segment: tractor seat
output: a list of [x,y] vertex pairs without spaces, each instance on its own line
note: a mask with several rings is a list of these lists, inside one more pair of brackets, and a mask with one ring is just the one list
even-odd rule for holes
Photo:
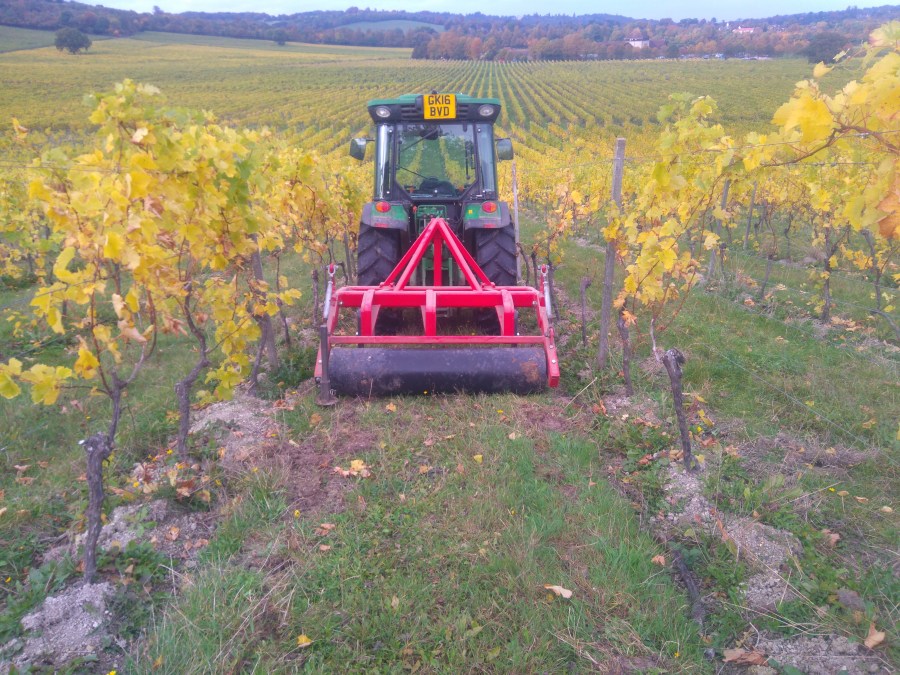
[[459,194],[457,189],[453,184],[448,181],[430,177],[422,181],[418,189],[419,193],[425,193],[437,195],[442,195],[455,197]]

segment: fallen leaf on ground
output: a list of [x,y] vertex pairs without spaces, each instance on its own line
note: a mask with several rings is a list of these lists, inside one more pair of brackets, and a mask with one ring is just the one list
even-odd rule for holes
[[867,499],[869,498],[858,496],[853,497],[860,503],[866,503],[870,500]]
[[864,641],[864,645],[870,649],[873,649],[882,643],[886,636],[885,632],[879,631],[875,628],[874,622],[871,622],[867,636]]
[[177,540],[181,529],[176,526],[171,526],[164,537],[168,540],[173,542]]
[[841,538],[840,534],[833,532],[829,529],[825,529],[821,531],[825,538],[826,544],[830,547],[834,547]]
[[371,473],[368,467],[363,460],[356,459],[351,461],[350,467],[346,470],[339,466],[337,466],[332,470],[343,477],[361,477],[366,478],[371,476]]
[[728,649],[724,650],[724,662],[729,663],[733,663],[741,665],[765,665],[768,660],[767,656],[761,652],[754,650],[749,651],[739,648],[737,649]]
[[398,597],[397,596],[393,596],[391,600],[391,606],[394,610],[398,609],[400,602]]
[[0,517],[1,517],[7,512],[8,508],[7,507],[3,507],[1,508],[0,509]]
[[515,432],[513,432],[508,435],[509,440],[515,440],[518,438],[518,434]]
[[592,412],[597,415],[602,414],[607,416],[607,410],[605,406],[602,401],[592,404]]
[[318,413],[313,413],[310,417],[310,423],[312,426],[316,426],[320,424],[323,420],[322,416]]
[[385,410],[389,412],[396,412],[397,408],[397,407],[394,403],[390,403],[385,406]]
[[660,554],[653,557],[651,560],[652,563],[662,566],[666,566],[667,562],[665,556]]
[[312,644],[313,641],[305,634],[302,634],[297,637],[297,646],[300,648],[305,648]]
[[320,552],[325,552],[330,551],[332,547],[328,545],[321,544],[318,548]]
[[14,465],[14,467],[13,467],[17,472],[18,473],[22,473],[26,471],[30,468],[30,465]]
[[476,463],[481,464],[483,461],[483,455],[479,454],[475,454],[477,455],[473,455],[473,459]]
[[563,599],[567,599],[572,598],[573,592],[558,585],[545,584],[544,588],[551,591],[556,595],[565,598]]
[[335,528],[335,525],[331,523],[321,523],[315,531],[316,536],[324,536],[326,535]]
[[893,513],[893,509],[891,507],[887,506],[882,506],[880,509],[881,512],[888,514]]
[[418,471],[419,474],[422,475],[428,473],[431,469],[431,467],[427,465],[420,465]]

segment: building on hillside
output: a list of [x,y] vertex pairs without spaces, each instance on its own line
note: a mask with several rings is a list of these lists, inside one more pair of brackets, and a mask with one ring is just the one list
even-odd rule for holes
[[639,38],[629,38],[625,40],[632,48],[637,49],[644,49],[650,47],[650,40]]
[[755,32],[755,27],[747,27],[739,26],[731,31],[735,34],[751,34]]

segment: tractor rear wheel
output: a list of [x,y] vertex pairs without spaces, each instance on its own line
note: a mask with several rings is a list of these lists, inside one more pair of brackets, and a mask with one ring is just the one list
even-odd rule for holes
[[[475,229],[475,260],[491,281],[498,286],[513,286],[517,284],[517,253],[514,226],[510,225],[495,229]],[[476,312],[476,320],[482,333],[488,335],[500,335],[500,323],[495,310],[486,309]]]
[[361,224],[358,240],[357,255],[357,284],[363,286],[376,286],[384,281],[400,260],[400,231],[376,228]]
[[517,273],[517,252],[514,228],[511,224],[504,227],[495,229],[481,229],[475,230],[476,261],[491,282],[499,286],[512,286],[518,284]]
[[[401,257],[400,231],[361,225],[357,244],[357,284],[363,286],[377,286],[383,282],[393,270]],[[383,309],[379,312],[374,331],[376,335],[395,334],[403,323],[400,309]]]

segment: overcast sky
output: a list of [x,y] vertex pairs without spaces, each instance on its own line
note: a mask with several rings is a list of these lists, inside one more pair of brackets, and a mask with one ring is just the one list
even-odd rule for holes
[[[292,0],[180,0],[176,2],[164,0],[103,0],[98,3],[110,7],[150,12],[155,4],[172,13],[188,11],[229,12],[253,11],[274,14],[287,14],[315,10],[343,10],[351,6],[387,10],[427,11],[462,13],[482,12],[486,14],[509,16],[538,13],[575,14],[607,13],[639,18],[657,19],[666,17],[678,20],[685,18],[715,18],[721,21],[787,14],[845,9],[850,3],[845,0],[645,0],[559,0],[549,3],[544,0],[397,0],[379,0],[372,2],[345,0],[311,0],[307,2]],[[873,6],[883,4],[878,2],[873,4],[861,3],[857,6]]]

